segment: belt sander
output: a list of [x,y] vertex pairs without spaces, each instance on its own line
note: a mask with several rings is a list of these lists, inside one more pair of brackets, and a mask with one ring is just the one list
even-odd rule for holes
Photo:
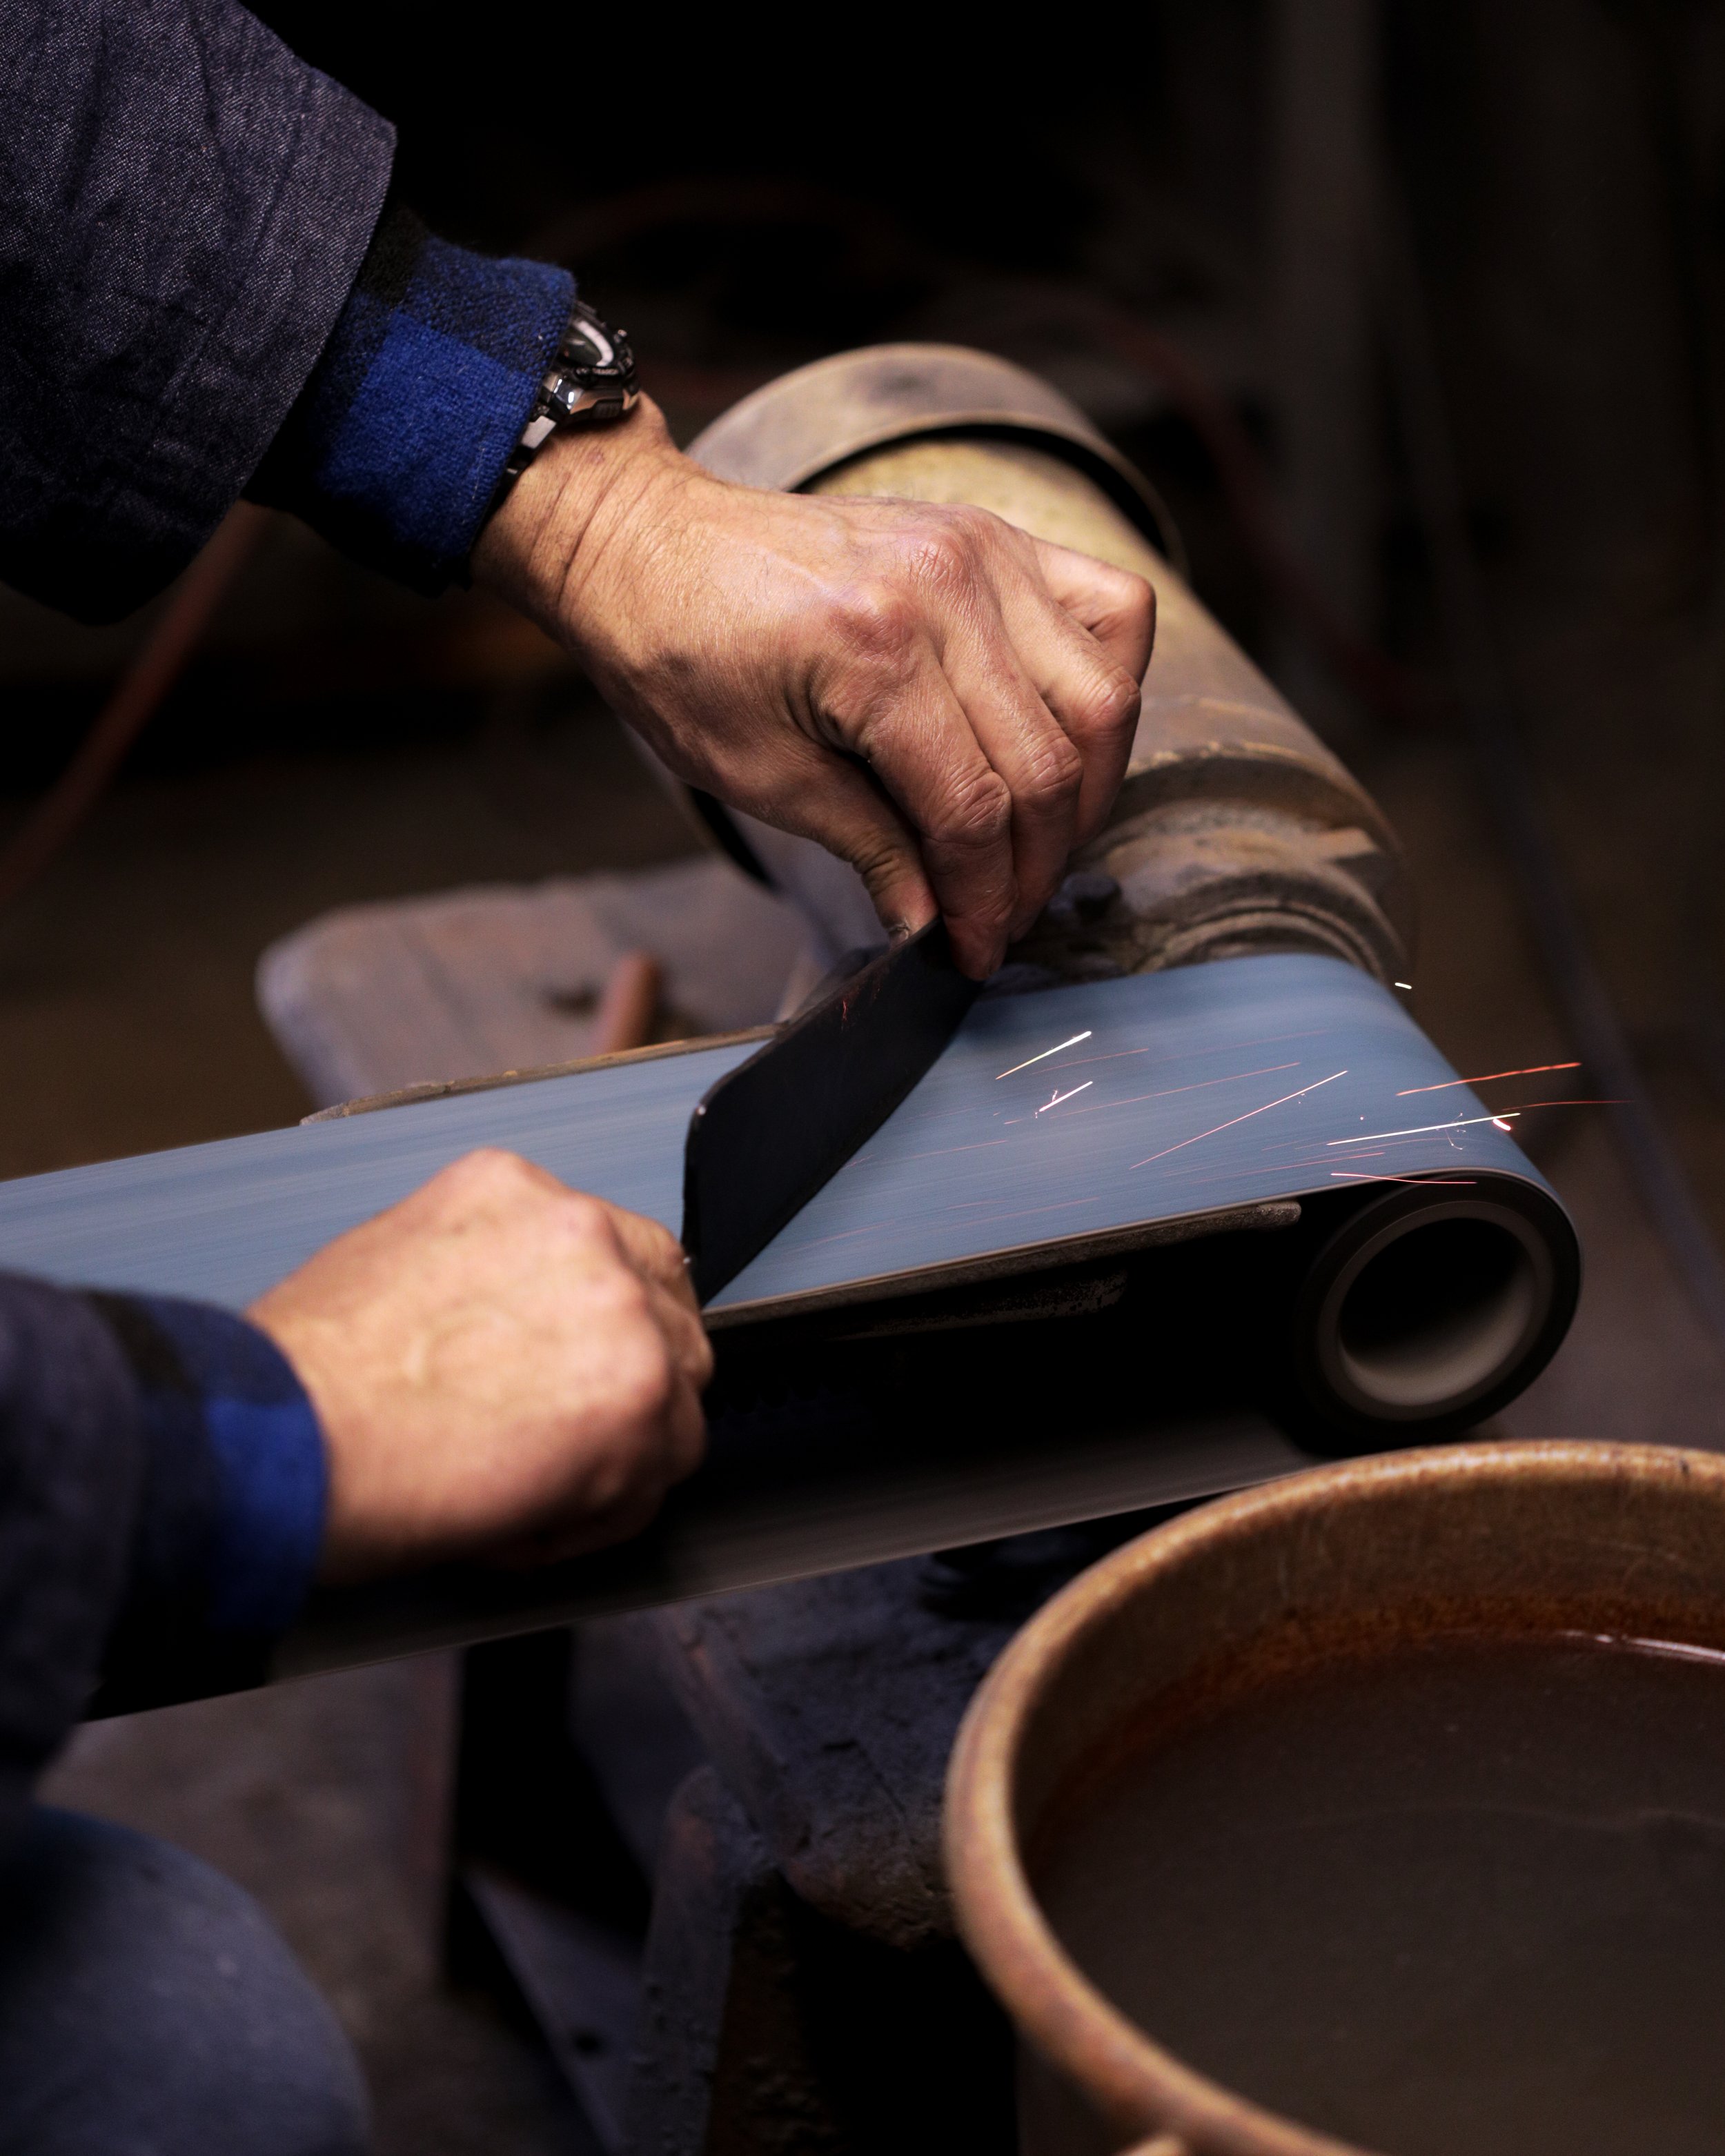
[[[1044,536],[1138,568],[1158,585],[1160,623],[1138,741],[1115,814],[999,985],[978,997],[951,969],[938,930],[858,969],[792,1025],[429,1093],[279,1132],[0,1184],[0,1264],[71,1282],[191,1295],[240,1307],[323,1245],[478,1144],[503,1145],[683,1235],[716,1348],[709,1458],[646,1534],[619,1549],[529,1574],[465,1566],[316,1597],[277,1661],[284,1676],[1195,1497],[1291,1470],[1321,1451],[1438,1437],[1482,1419],[1527,1384],[1563,1340],[1579,1289],[1576,1238],[1557,1197],[1402,1007],[1409,931],[1400,860],[1379,813],[1198,605],[1156,546],[1169,544],[1148,489],[1046,384],[983,355],[912,346],[841,356],[747,398],[696,445],[713,470],[756,483],[979,501]],[[826,922],[835,943],[856,921],[860,891],[813,849],[699,803],[706,829]]]

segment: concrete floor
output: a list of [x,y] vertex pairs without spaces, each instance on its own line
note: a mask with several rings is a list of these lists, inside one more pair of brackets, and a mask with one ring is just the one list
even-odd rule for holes
[[[593,714],[543,735],[505,725],[465,745],[255,763],[122,787],[42,888],[0,921],[0,1174],[253,1130],[294,1118],[305,1105],[252,1009],[250,968],[264,942],[326,906],[357,899],[665,858],[685,849],[684,834],[606,721]],[[449,1708],[449,1664],[434,1659],[86,1729],[49,1778],[49,1795],[162,1833],[218,1862],[260,1896],[330,1994],[362,2051],[377,2097],[379,2151],[531,2156],[578,2147],[572,2119],[541,2058],[477,2002],[448,1997],[435,1982],[435,1874]],[[1500,1421],[1512,1434],[1638,1437],[1725,1446],[1725,1366],[1686,1302],[1616,1158],[1601,1110],[1554,1113],[1531,1137],[1538,1158],[1577,1214],[1589,1268],[1579,1320],[1551,1370]],[[1612,983],[1645,1040],[1668,1040],[1682,970],[1673,947],[1672,832],[1692,813],[1676,752],[1663,773],[1605,752],[1645,711],[1648,680],[1688,663],[1667,635],[1645,649],[1533,647],[1521,673],[1537,744],[1563,716],[1595,751],[1567,758],[1553,803]],[[1425,911],[1415,1008],[1424,1024],[1463,1072],[1559,1060],[1568,1044],[1541,986],[1510,884],[1456,752],[1434,737],[1369,746],[1360,763],[1409,844]],[[1662,1103],[1717,1225],[1725,1229],[1725,1116],[1681,1055],[1655,1065]]]

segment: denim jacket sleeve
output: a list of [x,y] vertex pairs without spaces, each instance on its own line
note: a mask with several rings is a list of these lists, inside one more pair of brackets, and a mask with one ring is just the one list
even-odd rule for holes
[[234,0],[5,0],[0,9],[0,578],[85,620],[117,619],[158,591],[183,567],[241,492],[305,385],[347,301],[383,203],[394,150],[389,126],[339,85],[302,62]]
[[241,493],[296,512],[345,551],[429,593],[459,575],[567,322],[574,284],[566,272],[538,262],[491,259],[439,241],[386,195],[394,146],[388,123],[288,49],[234,0],[0,0],[0,578],[87,621],[118,618],[159,591],[182,569]]
[[78,1718],[91,1708],[116,1710],[260,1681],[275,1640],[293,1620],[315,1573],[323,1531],[326,1473],[321,1430],[293,1371],[264,1334],[228,1312],[165,1298],[80,1294],[0,1274],[0,1840],[21,1815],[32,1780]]

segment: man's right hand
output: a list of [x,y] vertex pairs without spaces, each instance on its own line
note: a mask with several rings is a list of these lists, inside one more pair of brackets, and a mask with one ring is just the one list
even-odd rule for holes
[[607,698],[680,777],[767,823],[817,840],[858,870],[887,929],[907,933],[942,912],[960,967],[981,979],[1054,895],[1071,851],[1101,829],[1127,766],[1154,630],[1155,593],[1142,578],[1029,536],[981,509],[913,501],[778,494],[721,482],[674,449],[656,410],[647,401],[621,426],[552,437],[479,537],[474,570],[572,649]]
[[464,1555],[512,1562],[551,1561],[628,1537],[649,1522],[667,1489],[697,1465],[705,1441],[701,1395],[712,1359],[677,1242],[658,1224],[567,1188],[553,1176],[512,1154],[488,1149],[454,1163],[403,1202],[336,1240],[259,1300],[247,1314],[286,1354],[318,1412],[329,1454],[330,1487],[322,1577],[347,1581]]

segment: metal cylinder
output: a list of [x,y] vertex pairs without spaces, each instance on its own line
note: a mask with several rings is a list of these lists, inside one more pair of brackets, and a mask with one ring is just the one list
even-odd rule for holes
[[[1413,906],[1405,865],[1393,830],[1368,795],[1196,599],[1178,568],[1178,538],[1153,490],[1062,396],[1034,375],[992,355],[942,346],[901,345],[841,354],[781,377],[732,408],[691,445],[691,454],[717,475],[752,485],[829,495],[882,495],[983,507],[1034,535],[1144,575],[1158,594],[1157,638],[1128,771],[1106,828],[1074,858],[1067,883],[1013,955],[1070,978],[1101,978],[1269,950],[1307,950],[1342,957],[1386,981],[1404,975],[1412,954]],[[812,845],[740,817],[733,819],[769,876],[820,921],[836,952],[878,933],[859,879]]]

